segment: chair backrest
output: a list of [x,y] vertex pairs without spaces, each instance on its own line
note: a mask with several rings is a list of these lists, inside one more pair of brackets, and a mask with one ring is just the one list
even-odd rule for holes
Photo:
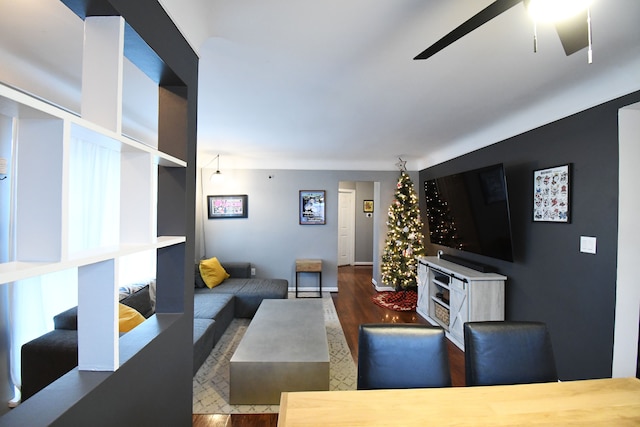
[[386,389],[409,388],[443,387],[451,385],[449,363],[444,331],[442,328],[419,324],[362,324],[359,330],[358,357],[358,372],[357,385],[358,389]]
[[490,321],[488,322],[467,322],[464,326],[465,360],[465,377],[467,386],[478,385],[521,384],[528,383],[553,382],[558,380],[551,341],[546,325],[541,322],[524,322]]

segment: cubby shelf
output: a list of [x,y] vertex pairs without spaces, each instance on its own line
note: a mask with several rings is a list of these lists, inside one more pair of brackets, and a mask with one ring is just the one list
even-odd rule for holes
[[122,245],[116,248],[101,250],[97,250],[73,256],[68,259],[55,262],[16,262],[0,263],[0,285],[30,278],[88,265],[137,253],[139,253],[184,243],[186,240],[184,236],[160,236],[156,243],[133,245],[134,244]]
[[[122,270],[120,259],[132,255],[152,251],[156,254],[158,293],[160,312],[182,313],[185,306],[180,306],[183,296],[184,272],[176,273],[161,265],[161,260],[184,258],[186,240],[184,222],[179,213],[163,213],[161,220],[158,216],[159,203],[175,203],[185,199],[184,188],[187,162],[174,154],[186,152],[186,103],[180,92],[176,94],[158,86],[158,108],[159,128],[152,131],[159,141],[141,141],[125,136],[122,129],[122,109],[123,71],[118,65],[123,59],[121,39],[124,28],[122,17],[93,17],[85,19],[85,29],[82,95],[82,116],[23,91],[0,83],[0,114],[13,118],[16,144],[15,193],[15,261],[0,264],[0,285],[71,269],[77,269],[79,370],[115,371],[119,366],[118,312],[116,298]],[[96,174],[92,171],[74,172],[82,170],[72,154],[73,150],[86,145],[97,148],[95,156],[114,164],[113,173]],[[110,190],[103,197],[109,210],[103,210],[83,197],[73,186],[84,178],[90,178],[90,193],[98,195],[103,187]],[[86,228],[73,219],[76,212],[82,219],[104,214],[103,226]],[[90,209],[74,209],[76,200]],[[93,239],[84,239],[88,230],[95,230]],[[159,127],[170,117],[172,126]]]
[[0,113],[10,117],[26,119],[57,119],[69,122],[72,126],[75,137],[83,136],[90,139],[96,143],[110,144],[112,148],[122,151],[140,152],[149,153],[156,164],[166,167],[187,167],[186,161],[177,158],[141,142],[117,133],[86,120],[60,107],[51,104],[4,84],[0,83]]

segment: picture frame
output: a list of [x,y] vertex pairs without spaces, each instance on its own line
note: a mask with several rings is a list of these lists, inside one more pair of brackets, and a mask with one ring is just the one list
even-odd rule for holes
[[299,190],[299,225],[322,225],[326,224],[325,213],[325,198],[326,194],[325,190]]
[[373,213],[374,211],[374,201],[372,200],[364,200],[363,203],[363,212],[368,213]]
[[207,195],[208,219],[244,218],[248,218],[248,195]]
[[532,213],[534,222],[570,223],[571,219],[571,202],[570,198],[571,192],[571,164],[562,165],[533,171],[533,206]]

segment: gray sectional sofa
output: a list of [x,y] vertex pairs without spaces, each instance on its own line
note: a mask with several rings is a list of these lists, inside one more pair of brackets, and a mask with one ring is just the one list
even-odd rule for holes
[[[251,277],[251,264],[246,262],[230,262],[221,264],[230,276],[219,285],[211,289],[206,286],[200,274],[198,264],[195,265],[194,316],[194,375],[202,364],[231,322],[233,318],[253,318],[262,300],[267,299],[286,299],[288,294],[288,281],[283,279],[260,279]],[[213,319],[213,324],[209,323]]]
[[[247,262],[221,263],[231,277],[212,289],[205,286],[199,271],[198,264],[195,265],[194,316],[194,332],[193,336],[194,350],[193,374],[195,374],[234,318],[252,318],[263,299],[286,299],[288,294],[288,281],[283,279],[260,279],[251,277],[251,264]],[[21,354],[22,374],[22,397],[23,401],[39,391],[72,369],[77,366],[77,306],[54,316],[54,330],[23,345]],[[121,299],[120,302],[134,308],[146,318],[153,316],[153,303],[149,286],[145,287]]]

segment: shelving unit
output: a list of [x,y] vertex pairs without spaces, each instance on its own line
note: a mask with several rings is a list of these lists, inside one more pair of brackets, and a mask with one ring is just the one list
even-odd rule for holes
[[482,273],[436,257],[420,257],[418,267],[418,295],[417,312],[434,325],[440,326],[445,329],[447,337],[455,344],[464,351],[464,343],[463,326],[465,322],[474,321],[504,320],[504,287],[507,277],[493,273]]
[[[156,130],[158,141],[141,142],[122,135],[122,110],[124,19],[118,16],[86,18],[82,97],[82,117],[17,89],[0,84],[0,113],[14,119],[17,145],[16,205],[15,209],[16,261],[0,264],[0,285],[73,268],[78,270],[78,308],[79,370],[116,371],[120,364],[119,348],[117,292],[119,287],[119,259],[132,254],[153,251],[178,263],[184,263],[186,234],[184,217],[173,218],[170,224],[158,220],[158,201],[185,202],[184,185],[187,163],[178,153],[185,157],[187,111],[186,102],[178,91],[172,90],[172,97],[163,97],[165,89],[158,86],[159,116],[171,110],[171,122],[174,126]],[[113,227],[119,231],[108,245],[77,249],[69,248],[70,235],[77,229],[70,219],[70,149],[72,139],[79,139],[119,153],[120,176],[114,177],[120,184],[117,196],[108,202],[120,210],[111,220]],[[157,276],[158,288],[158,314],[184,312],[184,271]],[[176,232],[163,235],[167,229]]]

